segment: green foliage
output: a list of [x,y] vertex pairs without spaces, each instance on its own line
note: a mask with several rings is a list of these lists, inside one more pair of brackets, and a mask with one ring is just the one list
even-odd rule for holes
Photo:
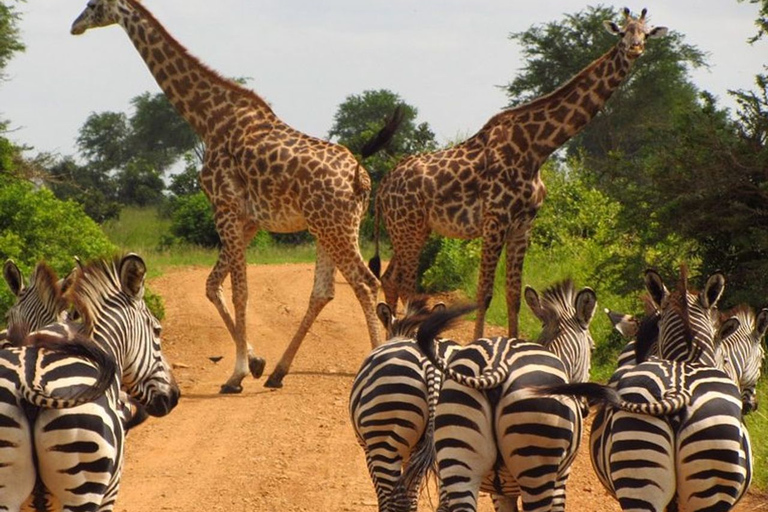
[[114,183],[107,173],[100,170],[95,166],[85,166],[79,165],[71,158],[63,158],[48,168],[49,177],[48,185],[59,200],[74,200],[82,205],[87,215],[97,222],[102,223],[119,215],[120,205],[116,200],[115,187]]
[[5,79],[4,69],[13,56],[17,53],[25,50],[25,46],[20,38],[18,24],[20,19],[20,15],[15,6],[8,2],[2,2],[0,5],[0,80]]
[[213,218],[212,206],[203,192],[199,192],[195,194],[176,198],[171,218],[171,233],[185,242],[206,247],[219,247],[220,241]]
[[[39,261],[44,260],[62,276],[74,268],[74,257],[78,256],[84,261],[94,258],[109,256],[115,252],[115,248],[91,219],[86,216],[80,206],[70,201],[64,202],[57,200],[50,191],[45,189],[36,190],[32,185],[24,181],[3,179],[0,183],[0,260],[13,259],[26,276]],[[0,310],[6,310],[14,300],[6,287],[0,291]]]
[[123,208],[117,217],[106,222],[102,226],[103,231],[112,242],[123,250],[128,250],[142,254],[155,250],[160,245],[162,240],[170,231],[171,220],[160,214],[156,207],[137,207],[133,206]]
[[[463,287],[476,272],[480,261],[481,243],[480,239],[469,241],[434,236],[429,246],[434,249],[434,260],[421,275],[420,284],[423,292],[432,293],[448,291]],[[432,251],[425,251],[428,257]]]

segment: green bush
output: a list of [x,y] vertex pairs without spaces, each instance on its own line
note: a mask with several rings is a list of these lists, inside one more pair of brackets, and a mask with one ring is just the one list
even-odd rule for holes
[[[421,278],[421,288],[428,293],[440,292],[454,290],[463,286],[476,274],[479,265],[482,242],[478,239],[470,241],[438,237],[438,249],[435,255],[433,263],[424,272]],[[435,246],[433,241],[429,246]]]
[[[117,249],[107,238],[96,223],[85,214],[81,206],[71,201],[59,201],[48,189],[37,189],[27,181],[5,180],[0,183],[0,260],[13,259],[27,278],[38,261],[45,261],[60,275],[64,275],[73,269],[75,255],[84,261],[113,254]],[[6,285],[0,288],[0,311],[6,311],[15,299]]]
[[221,243],[214,222],[211,204],[203,192],[199,192],[188,196],[181,196],[175,199],[171,219],[171,230],[172,234],[185,242],[206,247],[218,247]]

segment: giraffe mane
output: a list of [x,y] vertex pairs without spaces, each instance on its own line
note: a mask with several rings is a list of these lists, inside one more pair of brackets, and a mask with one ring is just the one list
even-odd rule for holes
[[130,5],[152,24],[155,29],[162,33],[165,39],[178,50],[180,54],[188,58],[196,65],[207,74],[210,79],[217,84],[227,89],[234,91],[247,97],[257,103],[259,107],[266,109],[270,113],[274,113],[267,102],[256,93],[232,80],[225,77],[204,63],[198,58],[187,50],[187,48],[174,38],[157,18],[142,4],[140,0],[126,0]]

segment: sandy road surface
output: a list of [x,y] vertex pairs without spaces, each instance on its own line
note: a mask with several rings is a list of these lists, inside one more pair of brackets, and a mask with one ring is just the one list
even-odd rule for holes
[[[164,347],[169,360],[177,365],[175,373],[183,392],[182,402],[168,417],[149,421],[129,434],[123,482],[116,510],[131,512],[183,511],[274,512],[327,511],[376,511],[376,502],[361,450],[357,445],[348,419],[347,406],[349,388],[360,363],[370,349],[361,309],[345,281],[338,275],[336,298],[326,307],[309,333],[282,390],[274,391],[263,388],[264,379],[245,379],[243,394],[223,396],[217,390],[231,373],[235,349],[214,307],[204,298],[204,285],[209,268],[193,267],[171,270],[150,285],[165,298]],[[249,334],[258,354],[267,358],[267,373],[272,370],[303,315],[312,285],[313,265],[250,266],[249,271],[250,298]],[[569,482],[568,511],[620,511],[593,475],[586,453],[581,453]],[[752,496],[737,512],[768,511],[768,498]],[[481,512],[492,511],[489,499],[482,498]],[[460,327],[458,336],[469,337],[471,325]],[[225,356],[217,364],[208,359],[212,356]]]

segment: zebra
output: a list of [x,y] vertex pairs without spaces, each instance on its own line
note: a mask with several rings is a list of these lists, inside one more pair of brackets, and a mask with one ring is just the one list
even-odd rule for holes
[[[32,510],[46,510],[37,500],[45,495],[54,499],[64,511],[109,511],[113,509],[118,489],[123,459],[124,428],[118,400],[121,383],[129,395],[143,405],[147,413],[153,416],[164,416],[176,406],[181,393],[161,352],[160,339],[161,327],[143,301],[146,265],[138,255],[128,254],[122,257],[79,265],[67,295],[71,301],[78,323],[57,324],[46,327],[45,331],[71,328],[91,340],[116,362],[107,390],[90,402],[63,409],[55,404],[31,402],[35,407],[26,406],[30,398],[20,399],[18,379],[0,376],[0,447],[14,446],[9,450],[0,449],[0,484],[13,491],[0,493],[0,510],[17,511],[32,493]],[[47,395],[73,394],[69,390],[91,385],[98,368],[80,358],[69,357],[54,351],[45,351],[39,358],[39,363],[24,370],[38,383],[37,390]],[[21,354],[43,350],[33,344],[0,351],[3,357],[18,360]]]
[[460,306],[432,315],[421,324],[417,334],[418,346],[431,362],[445,373],[435,418],[435,445],[440,487],[440,510],[476,511],[478,492],[483,491],[508,498],[494,502],[504,510],[518,510],[515,501],[519,495],[525,511],[562,511],[565,507],[565,485],[580,441],[582,424],[582,407],[578,401],[569,397],[539,397],[530,391],[530,386],[563,384],[588,377],[591,351],[594,345],[589,329],[597,301],[593,290],[584,287],[576,294],[572,281],[568,280],[546,289],[541,300],[529,286],[523,295],[534,313],[545,325],[538,343],[506,338],[481,338],[464,347],[455,350],[447,361],[441,361],[435,354],[435,338],[454,321],[473,308]]
[[[439,303],[429,309],[424,298],[409,300],[402,318],[397,318],[387,303],[378,303],[376,312],[386,331],[387,342],[372,350],[362,363],[350,391],[349,412],[358,443],[363,448],[369,473],[375,489],[379,512],[407,511],[416,509],[419,488],[424,474],[429,468],[423,466],[421,461],[433,459],[428,453],[433,447],[432,430],[435,407],[442,376],[417,348],[413,338],[419,325],[430,313],[445,310],[445,304]],[[445,343],[441,354],[446,357],[458,344]],[[403,478],[405,467],[410,467],[409,477]]]
[[[56,274],[48,265],[43,262],[38,263],[33,271],[28,285],[25,285],[23,276],[15,261],[8,259],[3,266],[3,276],[16,299],[14,304],[6,314],[8,328],[0,333],[0,348],[17,344],[29,333],[49,324],[57,322],[61,314],[66,311],[67,303],[63,296],[68,278],[59,280]],[[10,336],[12,325],[15,341]]]
[[[9,259],[4,264],[3,275],[16,300],[6,314],[7,327],[0,335],[0,348],[11,346],[20,346],[24,343],[29,343],[38,338],[26,336],[31,332],[37,331],[43,327],[61,321],[66,321],[68,301],[63,297],[72,281],[72,272],[60,280],[55,272],[44,262],[39,262],[35,267],[30,278],[29,285],[25,285],[22,273],[14,261]],[[149,416],[140,404],[121,390],[119,400],[119,410],[126,431],[136,427],[145,421]]]
[[683,509],[687,511],[730,510],[746,491],[751,479],[751,450],[747,431],[742,421],[740,393],[734,381],[716,365],[716,344],[718,338],[727,338],[739,319],[732,319],[717,330],[717,304],[724,290],[725,280],[719,272],[710,276],[702,292],[698,293],[688,288],[687,270],[683,267],[676,289],[669,293],[656,271],[646,271],[645,286],[660,315],[648,320],[658,324],[658,336],[637,337],[638,347],[656,342],[659,354],[624,371],[613,385],[585,384],[559,386],[538,391],[546,396],[553,392],[586,397],[605,406],[604,415],[598,415],[593,423],[590,443],[593,466],[601,482],[618,501],[624,511],[661,511]]
[[747,414],[758,409],[758,402],[756,394],[756,386],[760,376],[765,355],[762,342],[768,328],[768,309],[764,308],[756,315],[752,309],[744,304],[722,315],[723,328],[727,328],[734,317],[738,320],[738,325],[729,332],[721,335],[722,339],[716,350],[717,366],[736,382],[740,390],[742,401],[742,414]]

